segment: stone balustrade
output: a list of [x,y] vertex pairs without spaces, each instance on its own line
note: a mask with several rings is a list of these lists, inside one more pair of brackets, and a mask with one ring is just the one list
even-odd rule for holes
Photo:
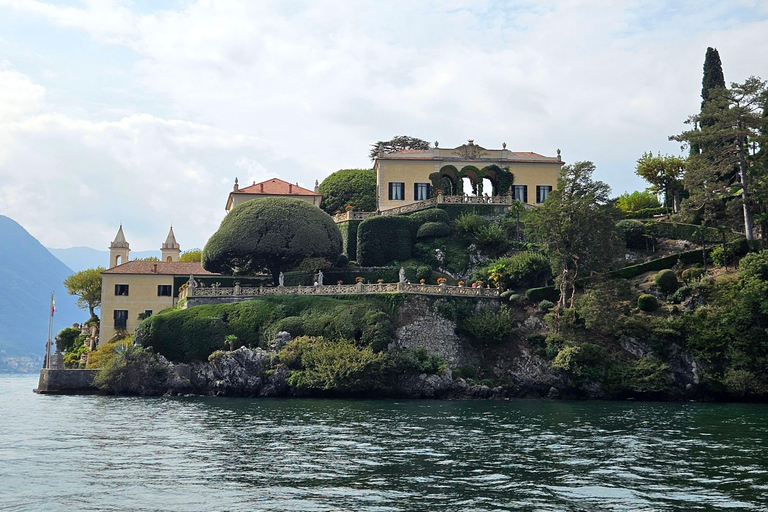
[[493,288],[440,285],[401,283],[380,283],[370,284],[358,283],[353,285],[338,284],[334,285],[259,287],[222,287],[218,286],[186,288],[180,291],[179,299],[204,297],[211,298],[247,298],[272,295],[344,295],[394,293],[419,294],[424,295],[498,298],[500,293],[498,289]]
[[373,216],[377,216],[375,212],[370,212],[356,211],[352,210],[352,211],[341,212],[334,215],[333,219],[336,223],[348,221],[361,221]]

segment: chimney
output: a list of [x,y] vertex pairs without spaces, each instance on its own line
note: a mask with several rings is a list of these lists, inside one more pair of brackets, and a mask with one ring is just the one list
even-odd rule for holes
[[289,194],[293,193],[292,192],[292,189],[293,185],[289,183]]
[[260,183],[260,193],[264,193],[264,190],[263,183]]
[[157,263],[154,263],[153,266],[153,273],[157,274],[157,267],[158,267]]

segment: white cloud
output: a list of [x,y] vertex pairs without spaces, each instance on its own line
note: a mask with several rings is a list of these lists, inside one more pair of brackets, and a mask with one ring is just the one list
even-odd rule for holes
[[[89,190],[89,203],[106,225],[86,243],[103,246],[113,234],[115,221],[137,219],[148,244],[166,229],[169,216],[180,231],[187,215],[198,246],[216,226],[235,175],[245,184],[275,176],[309,187],[338,168],[365,167],[370,143],[399,134],[419,136],[449,147],[471,138],[481,145],[552,154],[560,147],[566,161],[589,159],[597,162],[598,178],[608,181],[616,193],[646,186],[633,174],[634,162],[644,151],[677,152],[666,136],[683,130],[683,121],[698,108],[703,58],[707,45],[719,48],[727,81],[740,81],[752,74],[768,76],[768,62],[758,57],[768,41],[768,5],[758,1],[686,1],[637,0],[618,4],[609,0],[496,2],[492,1],[366,2],[322,1],[263,2],[202,0],[171,4],[171,8],[141,15],[129,3],[86,1],[69,7],[38,1],[0,0],[0,6],[66,30],[86,32],[96,46],[133,55],[123,70],[119,60],[109,62],[110,74],[116,67],[128,78],[117,91],[104,91],[97,106],[84,96],[74,105],[60,103],[55,81],[46,81],[47,91],[9,64],[0,69],[0,89],[10,82],[10,95],[0,94],[0,120],[0,148],[0,174],[24,173],[52,184],[50,196],[18,179],[0,184],[0,207],[11,208],[30,200],[52,202],[47,207],[67,211],[72,227],[45,234],[59,245],[83,245],[78,229],[87,225],[83,211],[58,202],[55,192],[64,190],[80,198]],[[184,211],[168,197],[194,198],[196,208]],[[68,74],[48,63],[36,79]],[[96,61],[92,75],[82,79],[97,82],[107,66]],[[55,56],[57,40],[51,40],[50,54]],[[113,95],[114,109],[103,108]]]

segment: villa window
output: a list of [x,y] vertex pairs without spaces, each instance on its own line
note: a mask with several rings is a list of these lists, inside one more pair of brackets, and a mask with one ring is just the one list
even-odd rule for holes
[[160,296],[169,296],[169,298],[172,294],[172,285],[158,285],[158,290],[157,295]]
[[405,188],[405,184],[401,182],[389,182],[389,200],[405,200],[404,194]]
[[430,195],[430,183],[414,183],[414,201],[421,201],[429,199]]
[[128,296],[129,294],[129,285],[125,284],[116,284],[115,287],[115,295],[118,296]]
[[553,187],[545,185],[537,186],[537,203],[544,203],[546,200]]
[[128,312],[127,310],[114,310],[113,314],[114,322],[114,329],[122,329],[126,328],[127,324]]
[[527,189],[527,185],[513,185],[513,195],[514,193],[513,199],[516,201],[520,201],[524,203],[528,203]]

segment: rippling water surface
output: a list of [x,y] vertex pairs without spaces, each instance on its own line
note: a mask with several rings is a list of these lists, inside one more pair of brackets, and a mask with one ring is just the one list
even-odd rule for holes
[[470,511],[513,510],[768,510],[768,406],[734,404],[512,401],[437,401],[178,398],[126,398],[87,396],[38,396],[31,392],[37,377],[0,375],[0,510],[187,511],[293,510],[300,511],[380,511],[423,510]]

